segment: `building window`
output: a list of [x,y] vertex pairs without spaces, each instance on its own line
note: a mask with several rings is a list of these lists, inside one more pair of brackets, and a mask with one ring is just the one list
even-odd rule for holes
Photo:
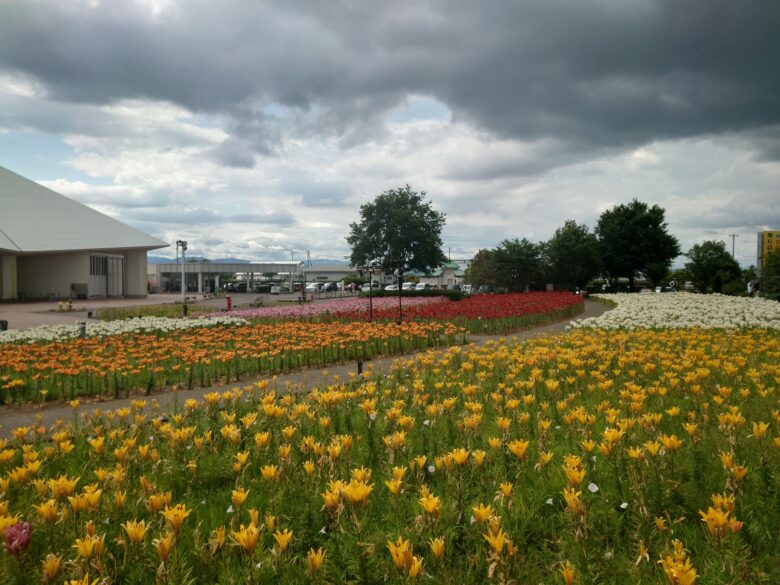
[[90,256],[90,276],[105,276],[107,273],[107,262],[108,258],[104,256]]

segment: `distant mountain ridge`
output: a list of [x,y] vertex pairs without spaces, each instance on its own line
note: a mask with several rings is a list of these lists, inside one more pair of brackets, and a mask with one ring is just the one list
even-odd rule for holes
[[[176,258],[170,258],[148,255],[147,260],[147,264],[172,263],[176,263]],[[220,259],[210,260],[209,262],[218,264],[233,263],[249,263],[250,261],[241,259],[231,258],[222,258]],[[187,256],[185,260],[189,261],[193,260],[193,257]],[[194,257],[195,259],[202,260],[208,260],[201,257]]]
[[[337,264],[346,266],[350,265],[347,261],[327,258],[311,258],[311,265],[328,264]],[[176,263],[176,258],[168,258],[159,256],[149,255],[147,257],[147,264]],[[219,264],[234,263],[241,264],[246,263],[250,263],[251,261],[243,259],[231,258],[219,258],[221,259],[210,260],[211,263]],[[261,262],[287,262],[287,260],[264,260]],[[188,261],[192,259],[191,257],[187,256]],[[196,257],[194,258],[203,259],[200,257]],[[301,260],[295,260],[296,262]]]

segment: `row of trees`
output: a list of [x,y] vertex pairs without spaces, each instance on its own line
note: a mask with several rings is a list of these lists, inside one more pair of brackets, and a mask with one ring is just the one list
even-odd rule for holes
[[477,286],[486,285],[499,289],[519,291],[540,287],[547,283],[553,283],[558,288],[572,289],[583,288],[595,277],[601,275],[614,283],[620,278],[627,279],[629,288],[633,289],[637,274],[641,272],[654,284],[660,283],[667,275],[672,262],[680,253],[679,242],[668,231],[663,208],[656,205],[650,206],[635,199],[629,203],[616,206],[601,214],[594,232],[584,225],[568,219],[547,242],[533,243],[525,238],[502,241],[496,248],[479,250],[468,269],[468,281]]
[[[543,287],[550,282],[560,289],[582,289],[597,276],[602,276],[615,285],[619,279],[626,279],[630,291],[634,289],[636,277],[641,273],[655,286],[675,279],[680,284],[691,281],[700,292],[724,292],[735,294],[745,292],[747,282],[756,277],[753,270],[743,271],[726,249],[724,242],[708,241],[693,246],[686,255],[688,260],[683,269],[670,273],[671,263],[681,252],[678,240],[668,232],[664,209],[635,199],[629,203],[618,205],[602,213],[593,232],[585,225],[568,219],[547,242],[534,243],[525,238],[504,240],[496,248],[479,250],[468,269],[467,281],[476,286],[486,285],[498,289],[517,291]],[[370,203],[361,206],[359,222],[352,223],[347,239],[352,249],[350,260],[354,266],[364,266],[395,274],[401,284],[405,273],[412,271],[426,272],[442,264],[447,259],[443,253],[441,234],[446,215],[432,209],[423,192],[417,193],[407,186],[381,193]],[[780,290],[780,253],[765,271],[763,291]]]

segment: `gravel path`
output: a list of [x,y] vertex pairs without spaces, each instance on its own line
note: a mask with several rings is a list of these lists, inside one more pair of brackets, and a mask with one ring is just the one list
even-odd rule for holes
[[[139,395],[126,399],[94,401],[81,398],[80,413],[96,408],[106,411],[130,406],[131,400],[146,399],[148,410],[154,400],[159,403],[161,411],[169,411],[183,405],[184,401],[191,398],[201,399],[205,393],[218,392],[239,386],[249,385],[269,377],[247,377],[238,382],[228,384],[188,390],[157,392],[148,397]],[[9,406],[0,407],[0,437],[10,435],[11,430],[17,427],[35,424],[42,424],[48,427],[58,420],[67,421],[73,420],[75,414],[68,404],[54,403],[41,407],[33,405]],[[357,372],[356,362],[317,369],[311,369],[274,376],[271,380],[277,389],[287,391],[300,391],[319,386],[326,380],[332,383],[336,379],[344,381]],[[564,333],[570,320],[565,320],[548,325],[527,330],[508,335],[470,335],[470,344],[480,344],[501,339],[516,340],[531,339],[537,337]],[[364,371],[382,372],[387,370],[396,359],[408,359],[408,355],[376,359],[364,364]],[[609,309],[604,305],[593,301],[585,301],[585,311],[576,319],[599,316]]]

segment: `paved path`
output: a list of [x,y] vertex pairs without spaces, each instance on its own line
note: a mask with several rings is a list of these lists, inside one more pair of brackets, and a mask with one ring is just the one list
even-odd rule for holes
[[[141,298],[113,298],[78,300],[72,301],[72,311],[58,309],[67,307],[67,302],[22,302],[0,303],[0,319],[7,322],[8,329],[14,330],[23,329],[44,325],[74,325],[88,318],[88,312],[103,308],[115,307],[122,308],[156,305],[173,305],[181,301],[180,293],[160,293]],[[247,293],[231,293],[233,308],[247,308],[259,298],[266,306],[271,306],[280,301],[294,301],[301,297],[299,293],[278,295]],[[188,297],[197,299],[196,303],[190,303],[190,311],[195,312],[199,306],[209,305],[222,309],[226,307],[226,300],[224,294],[205,299],[203,294],[189,293]],[[315,302],[328,300],[342,296],[351,297],[356,295],[352,293],[319,293]]]
[[[273,379],[277,389],[291,391],[301,391],[321,385],[326,379],[332,383],[336,375],[342,382],[350,379],[350,373],[357,373],[356,362],[346,364],[299,371],[275,376],[245,377],[239,382],[234,382],[230,384],[189,390],[155,392],[149,397],[139,395],[126,399],[94,401],[81,399],[80,412],[88,411],[94,408],[109,410],[130,406],[131,400],[146,399],[149,405],[155,399],[164,412],[182,405],[188,398],[201,399],[204,394],[252,384],[263,379]],[[48,427],[59,419],[69,421],[73,419],[74,413],[68,404],[53,403],[40,407],[28,405],[24,406],[8,406],[0,407],[0,436],[9,436],[12,429],[21,426],[36,424],[37,417],[41,416],[41,423]],[[523,340],[537,337],[565,333],[569,320],[559,322],[507,335],[470,335],[470,344],[483,344],[489,341],[498,339]],[[388,370],[395,360],[409,358],[405,356],[396,356],[376,359],[366,363],[364,371],[382,372]],[[585,311],[576,318],[599,316],[608,310],[604,305],[593,301],[585,301]]]

